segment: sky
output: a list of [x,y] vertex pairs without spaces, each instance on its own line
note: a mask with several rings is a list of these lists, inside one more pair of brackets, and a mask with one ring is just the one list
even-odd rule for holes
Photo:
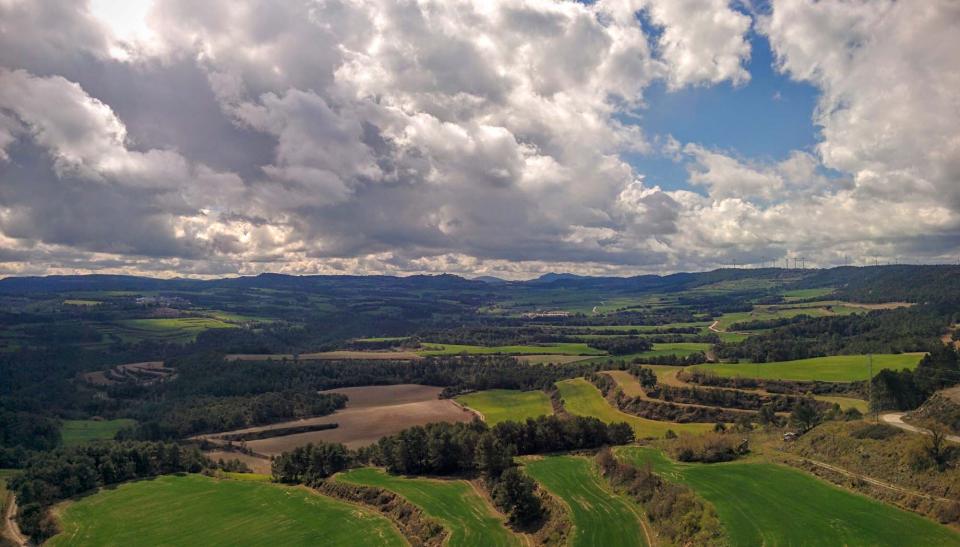
[[761,265],[803,256],[809,268],[879,262],[956,263],[960,256],[960,15],[956,0],[769,0],[598,0],[592,3],[557,0],[319,0],[278,2],[237,0],[0,0],[0,276],[87,273],[206,277],[278,272],[296,274],[392,274],[443,273],[523,279],[555,270],[593,275],[631,275]]

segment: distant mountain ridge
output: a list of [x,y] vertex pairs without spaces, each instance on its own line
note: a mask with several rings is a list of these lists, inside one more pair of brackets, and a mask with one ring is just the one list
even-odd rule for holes
[[255,288],[319,291],[361,289],[400,290],[435,290],[475,292],[494,291],[537,290],[544,288],[562,288],[637,293],[656,291],[679,292],[707,286],[732,287],[740,291],[756,291],[772,285],[794,289],[830,287],[842,290],[847,297],[866,302],[900,300],[916,302],[960,296],[960,266],[944,265],[892,265],[863,267],[840,267],[828,269],[721,269],[704,272],[685,272],[661,276],[651,274],[628,277],[595,277],[566,273],[549,273],[528,281],[507,281],[491,276],[469,279],[450,274],[397,277],[385,275],[296,275],[265,273],[259,275],[202,280],[181,278],[165,279],[124,275],[89,274],[30,277],[10,277],[0,280],[0,293],[13,294],[18,293],[100,291],[185,291],[212,288],[236,289]]

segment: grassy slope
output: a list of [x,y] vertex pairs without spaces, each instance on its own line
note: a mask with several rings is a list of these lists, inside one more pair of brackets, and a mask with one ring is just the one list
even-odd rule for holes
[[605,547],[646,545],[638,514],[629,501],[613,493],[598,475],[591,461],[583,457],[567,456],[551,456],[539,459],[529,459],[525,461],[525,471],[533,478],[568,505],[574,523],[571,546],[598,546]]
[[677,433],[686,432],[695,433],[712,430],[713,424],[688,423],[684,424],[651,420],[627,414],[612,407],[602,396],[597,388],[582,378],[557,382],[567,411],[574,415],[593,416],[607,423],[625,421],[632,426],[638,438],[662,437],[670,428]]
[[542,391],[525,391],[497,389],[477,392],[457,397],[457,401],[482,413],[487,423],[492,426],[504,420],[521,421],[539,416],[552,414],[552,406],[548,396]]
[[417,352],[423,355],[446,355],[463,353],[474,354],[497,354],[497,353],[514,355],[533,354],[584,355],[604,355],[604,351],[592,348],[583,343],[562,343],[538,345],[488,346],[449,344],[423,343],[423,349]]
[[53,538],[48,545],[146,546],[161,545],[321,545],[328,546],[381,545],[400,546],[406,543],[388,520],[364,509],[312,493],[305,489],[248,481],[218,480],[198,475],[165,476],[150,480],[124,484],[69,504],[62,512],[63,533]]
[[688,484],[699,494],[714,504],[733,545],[892,545],[960,545],[960,534],[921,517],[827,484],[797,470],[769,463],[683,464],[671,462],[657,449],[638,447],[626,447],[618,450],[618,455],[634,464],[643,465],[649,461],[655,470],[667,478]]
[[112,440],[121,429],[133,426],[136,422],[130,419],[117,419],[113,420],[64,420],[61,430],[63,446],[75,446],[82,443],[95,440]]
[[[865,380],[869,377],[868,356],[856,355],[843,355],[779,362],[755,364],[744,363],[732,364],[711,364],[695,365],[696,369],[711,371],[721,376],[731,376],[756,377],[759,372],[759,377],[766,379],[805,380],[818,380],[844,382]],[[920,353],[909,353],[905,354],[879,354],[873,356],[873,369],[874,375],[882,369],[893,369],[914,368],[922,357]]]
[[397,493],[422,509],[426,514],[439,520],[452,532],[447,544],[453,546],[519,545],[519,538],[507,530],[499,518],[491,512],[486,503],[465,480],[440,480],[391,476],[377,469],[360,468],[337,475],[337,480],[350,483],[382,487]]

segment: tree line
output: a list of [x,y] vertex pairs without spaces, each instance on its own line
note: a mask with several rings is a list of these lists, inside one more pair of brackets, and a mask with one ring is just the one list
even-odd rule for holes
[[35,453],[30,456],[21,472],[7,480],[8,488],[15,493],[19,506],[18,521],[22,531],[39,543],[57,533],[56,522],[49,514],[48,508],[56,502],[108,485],[141,478],[180,472],[199,472],[211,463],[194,447],[186,447],[175,444],[154,442],[112,442],[87,444],[71,448],[60,448],[49,452]]

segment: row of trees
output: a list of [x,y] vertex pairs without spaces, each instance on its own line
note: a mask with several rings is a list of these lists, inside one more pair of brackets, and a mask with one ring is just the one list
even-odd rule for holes
[[832,394],[841,394],[856,398],[866,398],[867,387],[865,381],[851,382],[799,381],[772,379],[762,379],[738,376],[730,377],[724,377],[708,371],[694,370],[683,370],[678,372],[677,377],[684,382],[705,386],[741,389],[760,389],[773,393],[789,395],[794,394],[813,394],[817,395]]
[[616,337],[592,339],[588,342],[588,346],[601,350],[606,351],[612,355],[624,355],[648,351],[653,348],[652,342],[644,338],[630,336],[628,337]]
[[793,409],[800,401],[805,400],[825,411],[830,405],[807,397],[771,394],[770,395],[733,389],[715,388],[680,387],[665,385],[661,384],[652,389],[647,390],[647,395],[652,398],[659,399],[664,401],[757,411],[765,405],[771,405],[776,412],[787,412]]
[[608,444],[624,444],[633,441],[633,432],[627,423],[606,424],[595,418],[574,416],[563,418],[555,416],[542,416],[522,422],[502,422],[491,428],[479,421],[468,423],[439,423],[407,429],[396,435],[382,438],[378,444],[360,452],[361,458],[385,467],[391,472],[405,474],[441,474],[478,472],[486,476],[497,475],[512,465],[512,456],[519,455],[594,448]]
[[643,506],[645,512],[661,538],[674,545],[725,545],[722,526],[713,506],[701,499],[688,487],[676,482],[667,481],[653,472],[650,466],[637,467],[618,460],[608,448],[597,453],[595,460],[603,476],[619,491],[624,493]]

